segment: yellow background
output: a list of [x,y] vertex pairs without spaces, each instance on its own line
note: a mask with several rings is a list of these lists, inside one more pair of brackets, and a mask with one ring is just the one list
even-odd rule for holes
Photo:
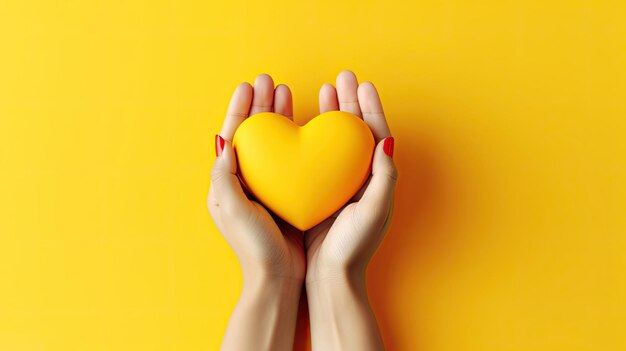
[[551,350],[625,350],[626,344],[626,5],[623,1],[467,0],[393,2],[387,1],[267,1],[250,4],[226,1],[39,1],[1,0],[0,9],[0,350],[216,350],[242,283],[236,259],[211,222],[205,206],[214,139],[235,85],[265,72],[294,90],[296,118],[301,124],[317,114],[317,89],[347,67],[378,86],[396,142],[396,158],[400,173],[396,212],[391,230],[373,262],[368,275],[371,299],[389,350]]

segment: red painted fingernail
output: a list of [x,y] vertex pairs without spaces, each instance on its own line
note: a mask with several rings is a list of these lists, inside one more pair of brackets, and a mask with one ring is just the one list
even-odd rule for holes
[[225,141],[224,140],[221,136],[216,134],[215,139],[215,148],[216,156],[220,156],[223,150]]
[[393,158],[394,148],[394,139],[393,137],[389,137],[385,139],[383,145],[383,150],[389,157]]

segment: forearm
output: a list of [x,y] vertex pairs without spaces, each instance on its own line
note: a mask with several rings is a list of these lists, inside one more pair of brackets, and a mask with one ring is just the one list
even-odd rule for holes
[[353,276],[344,275],[334,278],[311,282],[307,282],[307,292],[309,307],[311,331],[311,337],[313,350],[326,350],[330,351],[339,350],[383,350],[384,347],[375,317],[368,301],[364,272]]
[[244,278],[243,289],[239,300],[231,316],[221,347],[221,351],[266,350],[292,350],[299,301],[302,285],[301,281],[289,278],[256,276],[248,279]]

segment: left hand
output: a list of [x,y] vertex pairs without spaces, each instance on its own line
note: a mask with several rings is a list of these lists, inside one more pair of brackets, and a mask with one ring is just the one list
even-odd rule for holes
[[320,91],[320,113],[332,110],[346,111],[363,118],[370,128],[375,138],[377,145],[375,149],[372,164],[372,173],[368,181],[350,203],[331,217],[306,232],[305,239],[307,262],[307,273],[306,278],[307,286],[325,279],[334,279],[363,280],[366,267],[379,245],[391,221],[397,173],[393,160],[393,139],[386,121],[379,96],[373,84],[369,82],[358,84],[356,77],[351,71],[343,71],[337,76],[336,90],[331,84],[325,84]]

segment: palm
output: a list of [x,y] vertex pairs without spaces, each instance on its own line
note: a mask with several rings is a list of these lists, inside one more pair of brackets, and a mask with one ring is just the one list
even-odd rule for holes
[[308,270],[308,279],[316,280],[326,278],[328,271],[333,272],[340,268],[348,266],[354,262],[367,262],[366,258],[371,256],[375,251],[384,234],[384,229],[389,223],[391,217],[387,214],[380,216],[366,216],[358,201],[358,196],[355,201],[347,205],[334,216],[326,220],[307,232],[305,246]]
[[[306,234],[306,253],[309,279],[324,279],[326,269],[333,270],[338,266],[342,266],[347,259],[355,255],[357,241],[355,236],[356,232],[352,223],[354,223],[354,212],[357,204],[353,203],[346,206],[336,217],[332,217],[328,219],[311,229]],[[323,265],[318,263],[323,261]]]
[[291,226],[278,218],[273,217],[264,207],[255,201],[250,200],[245,209],[239,209],[239,215],[240,221],[223,221],[219,206],[212,205],[214,198],[213,192],[209,193],[209,207],[217,227],[239,258],[251,259],[263,265],[276,275],[292,277],[302,279],[305,273],[305,265],[304,247],[302,235]]

